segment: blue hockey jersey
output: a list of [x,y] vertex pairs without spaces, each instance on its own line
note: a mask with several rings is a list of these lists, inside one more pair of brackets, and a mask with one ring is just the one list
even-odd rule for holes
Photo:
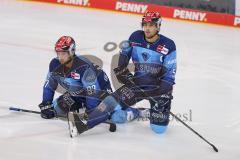
[[138,77],[142,80],[140,83],[150,84],[157,79],[159,80],[163,80],[167,82],[172,85],[175,84],[176,62],[176,47],[174,41],[160,34],[160,38],[154,43],[150,43],[145,40],[144,32],[140,30],[133,33],[130,37],[127,43],[123,44],[120,53],[119,63],[118,66],[127,66],[131,58],[135,66],[134,77]]
[[58,88],[62,88],[62,93],[69,92],[75,101],[84,101],[85,104],[88,110],[95,107],[100,103],[99,95],[100,97],[103,92],[110,92],[112,91],[110,83],[108,77],[104,71],[95,66],[87,59],[81,56],[75,56],[73,60],[73,64],[71,68],[66,72],[64,70],[64,65],[61,65],[59,60],[56,58],[52,59],[49,66],[49,70],[43,89],[43,97],[42,101],[44,102],[51,101],[52,103],[54,96],[55,92]]

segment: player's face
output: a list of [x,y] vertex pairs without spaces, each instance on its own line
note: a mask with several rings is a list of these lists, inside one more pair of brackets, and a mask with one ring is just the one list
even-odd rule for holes
[[143,26],[143,30],[146,38],[149,39],[153,38],[158,32],[158,27],[157,29],[156,23],[150,22],[148,23],[144,23]]
[[57,56],[61,64],[63,64],[67,62],[71,57],[69,53],[67,52],[57,52]]

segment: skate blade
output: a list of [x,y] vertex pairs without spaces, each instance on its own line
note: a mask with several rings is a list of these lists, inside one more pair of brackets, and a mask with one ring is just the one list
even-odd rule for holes
[[78,133],[75,123],[74,116],[72,112],[69,112],[68,114],[68,118],[69,132],[71,138],[73,138],[77,136],[78,134]]

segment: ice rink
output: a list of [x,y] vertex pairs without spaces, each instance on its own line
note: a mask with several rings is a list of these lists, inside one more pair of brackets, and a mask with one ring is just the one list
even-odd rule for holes
[[[166,133],[162,135],[157,135],[151,131],[148,121],[143,122],[136,121],[128,124],[118,125],[117,132],[110,133],[106,125],[101,125],[73,139],[69,138],[67,122],[55,119],[51,120],[41,119],[39,115],[26,113],[9,112],[8,107],[15,106],[39,111],[38,105],[41,101],[42,95],[42,87],[47,73],[50,60],[55,56],[54,45],[57,39],[63,35],[71,35],[77,43],[77,50],[79,54],[93,55],[103,60],[103,68],[110,75],[110,67],[112,56],[118,53],[118,49],[107,53],[103,48],[107,42],[114,42],[119,44],[122,40],[126,40],[131,33],[140,28],[140,16],[90,9],[8,0],[0,0],[0,6],[0,100],[0,160],[75,160],[79,159],[88,160],[134,160],[155,160],[159,159],[166,160],[190,160],[194,159],[215,160],[237,160],[240,156],[240,86],[240,30],[236,28],[164,19],[162,24],[161,33],[173,39],[177,45],[178,67],[172,107],[172,112],[185,117],[186,122],[219,148],[219,152],[215,153],[212,148],[180,123],[172,120]],[[149,107],[148,101],[144,101],[136,106]]]

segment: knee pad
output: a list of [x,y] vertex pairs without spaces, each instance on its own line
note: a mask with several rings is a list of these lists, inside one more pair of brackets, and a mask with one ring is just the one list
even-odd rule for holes
[[162,134],[167,130],[167,126],[163,126],[154,124],[150,124],[151,129],[156,133],[158,134]]
[[152,124],[162,126],[167,126],[169,123],[169,112],[164,112],[158,111],[151,109],[150,110],[150,117],[149,117],[151,125]]
[[150,123],[156,125],[163,126],[167,126],[169,122],[169,117],[171,106],[171,102],[172,96],[167,94],[164,94],[157,98],[158,103],[151,103],[150,116]]
[[57,104],[59,108],[65,112],[67,112],[71,110],[75,103],[75,99],[74,101],[73,99],[69,93],[64,93],[64,94],[57,98],[56,101]]
[[82,107],[82,102],[77,102],[71,97],[69,93],[66,93],[62,95],[53,101],[53,106],[57,113],[66,115],[69,111],[73,111],[77,110]]

